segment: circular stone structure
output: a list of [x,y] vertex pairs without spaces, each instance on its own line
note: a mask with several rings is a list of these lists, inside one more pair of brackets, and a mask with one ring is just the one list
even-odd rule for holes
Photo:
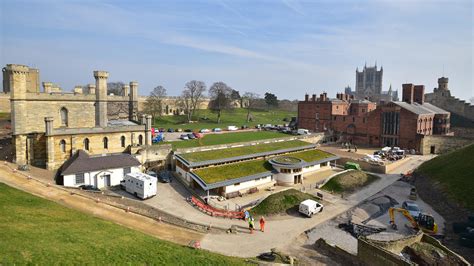
[[302,168],[305,161],[301,159],[289,156],[282,156],[270,159],[269,162],[272,166],[277,172],[274,176],[275,180],[278,185],[286,186],[290,186],[296,184],[301,183],[303,178],[302,175]]

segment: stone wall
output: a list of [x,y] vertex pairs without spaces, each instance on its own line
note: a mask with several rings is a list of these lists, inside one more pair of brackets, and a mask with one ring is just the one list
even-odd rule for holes
[[415,265],[415,264],[405,260],[400,256],[398,256],[393,253],[367,241],[360,237],[358,239],[358,245],[357,250],[358,258],[362,261],[364,265],[372,265],[376,266],[380,265],[393,266],[400,266]]
[[468,119],[474,122],[474,105],[471,104],[452,96],[449,90],[445,90],[435,89],[434,93],[429,93],[425,95],[425,101],[426,101],[436,106],[463,117]]
[[10,104],[10,94],[6,93],[0,93],[0,113],[10,113],[11,109]]
[[[448,136],[433,135],[429,136],[425,136],[421,139],[420,148],[420,154],[429,154],[431,153],[438,154],[447,152],[451,150],[457,149],[466,145],[473,143],[474,141],[473,139],[453,136]],[[434,152],[432,152],[432,147],[434,148]]]
[[474,139],[474,128],[456,127],[451,127],[451,132],[455,133],[454,134],[454,136],[458,137]]

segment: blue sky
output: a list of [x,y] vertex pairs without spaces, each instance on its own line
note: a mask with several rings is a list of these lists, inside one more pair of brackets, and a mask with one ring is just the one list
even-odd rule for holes
[[375,64],[384,67],[384,91],[391,85],[400,90],[402,83],[424,84],[429,92],[437,85],[437,78],[443,75],[450,77],[450,89],[457,96],[466,100],[474,95],[473,52],[473,1],[407,1],[403,0],[381,1],[313,1],[269,0],[265,1],[215,0],[193,1],[26,1],[0,0],[1,39],[0,64],[17,63],[40,68],[41,80],[55,82],[66,90],[71,90],[75,86],[94,82],[92,70],[106,70],[110,72],[110,81],[139,81],[141,94],[147,94],[154,86],[163,85],[170,95],[178,95],[186,82],[193,79],[204,80],[209,87],[214,81],[223,81],[240,92],[251,91],[263,95],[267,90],[275,93],[279,98],[302,99],[305,93],[320,93],[324,91],[333,96],[347,85],[355,87],[355,68]]

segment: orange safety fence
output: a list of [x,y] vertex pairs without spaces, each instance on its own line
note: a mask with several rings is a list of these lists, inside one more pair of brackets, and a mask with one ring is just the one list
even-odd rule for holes
[[188,197],[189,202],[195,206],[202,211],[212,216],[228,218],[237,219],[243,219],[244,217],[244,213],[240,211],[229,211],[215,208],[209,205],[204,203],[192,195],[189,199]]

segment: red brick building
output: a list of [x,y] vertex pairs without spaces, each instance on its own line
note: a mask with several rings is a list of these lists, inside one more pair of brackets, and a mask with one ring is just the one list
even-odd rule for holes
[[298,103],[298,127],[308,129],[315,132],[327,132],[345,141],[360,145],[383,146],[398,146],[403,148],[419,150],[419,143],[422,135],[450,135],[450,113],[428,103],[424,102],[424,85],[403,84],[403,91],[402,102],[391,102],[377,106],[376,104],[367,100],[355,100],[347,95],[341,93],[334,99],[329,99],[324,92],[318,98],[314,94],[311,99],[306,95],[305,100]]

